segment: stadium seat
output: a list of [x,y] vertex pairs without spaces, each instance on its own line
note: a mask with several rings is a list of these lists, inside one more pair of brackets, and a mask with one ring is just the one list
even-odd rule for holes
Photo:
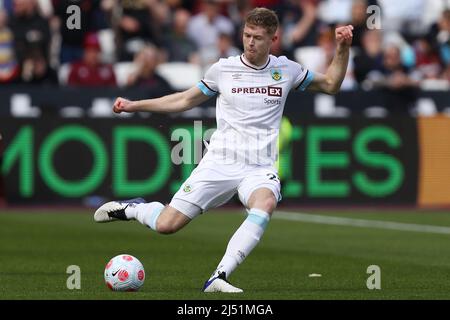
[[125,87],[129,76],[132,73],[136,70],[136,65],[132,62],[118,62],[113,65],[114,72],[116,77],[117,85],[120,87]]
[[364,109],[363,113],[366,117],[371,118],[383,118],[388,116],[389,114],[389,112],[385,107],[381,106],[372,106],[365,109]]
[[303,46],[295,49],[294,53],[294,57],[297,62],[312,70],[318,70],[320,65],[318,64],[325,60],[324,53],[320,47],[316,46]]
[[71,67],[71,64],[69,63],[65,63],[60,66],[58,70],[58,80],[60,85],[67,85]]
[[343,118],[349,117],[351,113],[349,109],[344,107],[335,105],[335,99],[333,96],[325,94],[316,94],[314,103],[315,107],[314,110],[317,117]]
[[102,62],[107,63],[113,63],[115,58],[115,50],[114,31],[111,29],[103,29],[97,32],[100,44],[102,55],[101,53],[102,61]]
[[63,118],[80,118],[84,116],[85,112],[85,111],[82,107],[74,106],[67,106],[59,109],[59,115]]
[[416,100],[415,106],[410,109],[410,114],[415,117],[432,117],[437,115],[438,111],[434,101],[430,98],[426,97],[422,97]]
[[35,118],[40,116],[42,112],[40,108],[36,106],[32,106],[32,100],[30,95],[17,93],[11,96],[10,107],[10,112],[13,117],[22,118]]
[[168,81],[171,86],[176,90],[184,90],[189,88],[195,85],[198,81],[202,79],[202,70],[200,66],[194,64],[181,62],[169,62],[158,65],[156,70],[159,75]]
[[450,89],[450,85],[449,82],[443,79],[425,79],[421,81],[420,85],[420,89],[424,90],[425,91],[447,91]]

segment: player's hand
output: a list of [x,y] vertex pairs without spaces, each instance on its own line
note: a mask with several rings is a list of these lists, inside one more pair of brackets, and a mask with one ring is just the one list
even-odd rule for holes
[[342,45],[345,46],[350,47],[352,42],[353,36],[352,29],[353,31],[353,26],[351,25],[347,25],[345,26],[341,26],[336,28],[335,31],[335,35],[337,43],[338,46]]
[[131,112],[134,110],[131,110],[131,101],[121,97],[118,97],[114,103],[113,107],[113,111],[116,113],[127,112]]

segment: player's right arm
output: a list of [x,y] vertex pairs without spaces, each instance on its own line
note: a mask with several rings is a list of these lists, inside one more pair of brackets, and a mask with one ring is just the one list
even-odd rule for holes
[[316,91],[331,94],[335,94],[339,91],[347,70],[353,34],[353,25],[349,25],[336,28],[335,32],[337,44],[334,57],[330,65],[327,70],[326,74],[315,73],[315,74],[308,88],[308,90]]
[[140,100],[132,101],[121,97],[117,98],[113,106],[113,110],[115,113],[128,112],[146,112],[169,113],[185,111],[197,106],[211,97],[206,95],[196,86],[195,86],[187,90],[180,92],[153,99]]

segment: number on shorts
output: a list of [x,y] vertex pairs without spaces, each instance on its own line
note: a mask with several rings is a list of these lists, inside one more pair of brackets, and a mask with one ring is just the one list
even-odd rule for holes
[[266,175],[268,176],[270,180],[275,180],[273,181],[279,182],[279,180],[277,176],[278,175],[276,175],[272,173],[267,173]]

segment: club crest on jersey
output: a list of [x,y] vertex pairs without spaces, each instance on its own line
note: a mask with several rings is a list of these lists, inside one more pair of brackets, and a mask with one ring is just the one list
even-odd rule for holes
[[272,69],[270,70],[272,78],[276,81],[278,81],[282,79],[282,74],[280,69]]
[[183,191],[187,193],[191,191],[192,189],[192,187],[188,184],[186,184],[183,189]]

